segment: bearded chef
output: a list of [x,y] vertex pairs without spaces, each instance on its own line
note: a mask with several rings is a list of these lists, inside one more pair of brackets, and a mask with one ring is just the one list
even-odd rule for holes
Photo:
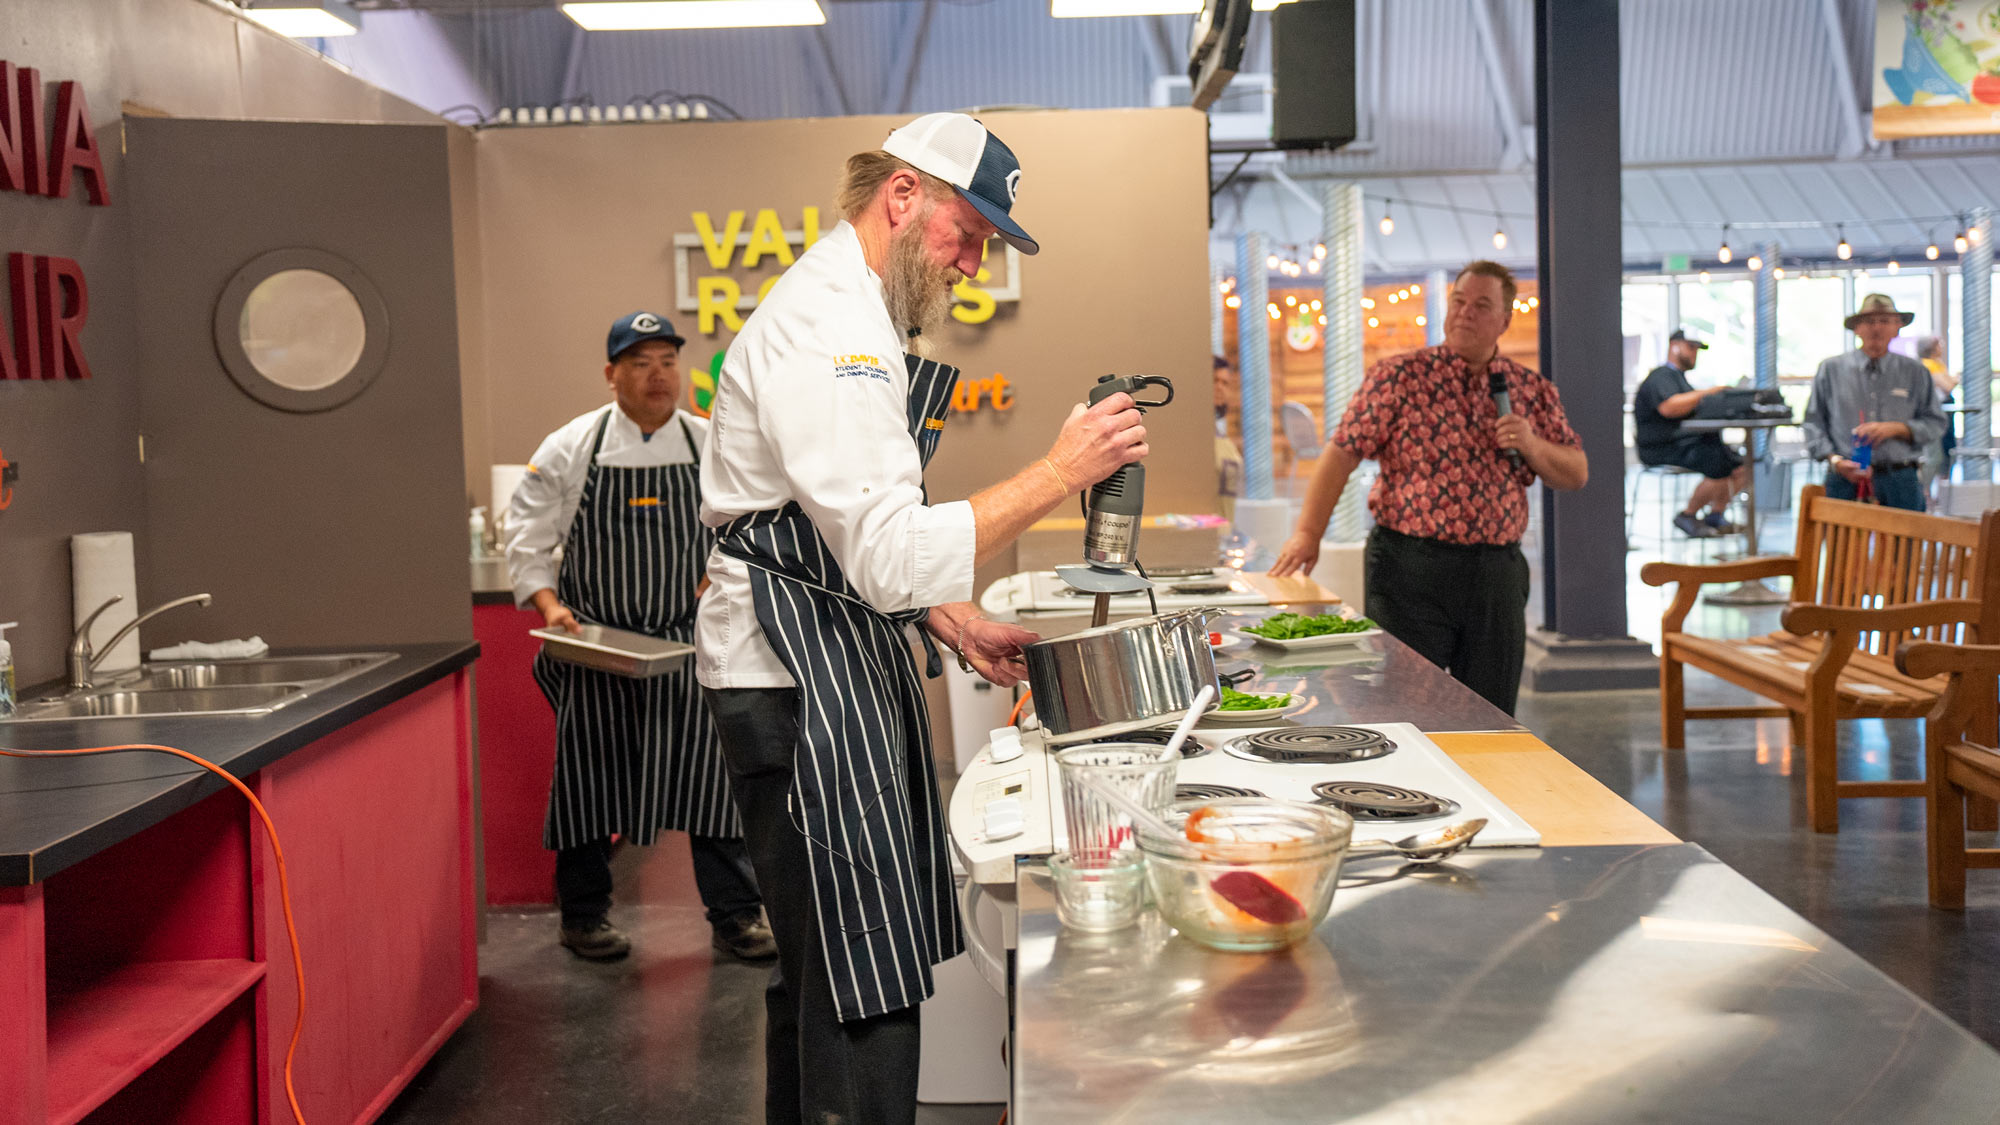
[[940,671],[937,643],[992,682],[1009,686],[1025,676],[1020,647],[1036,634],[980,618],[970,600],[975,564],[989,559],[1064,500],[1146,454],[1145,429],[1127,394],[1074,410],[1048,453],[967,500],[930,504],[922,475],[944,429],[958,370],[917,354],[948,312],[953,285],[975,270],[995,233],[1027,255],[1039,248],[1010,215],[1022,172],[1012,152],[979,121],[959,113],[925,115],[848,160],[837,203],[845,218],[782,276],[733,341],[723,362],[702,469],[703,520],[720,532],[697,625],[697,660],[780,953],[767,998],[767,1121],[908,1124],[915,1116],[919,1003],[932,992],[931,967],[962,949],[923,691],[906,626],[919,626],[931,675]]
[[[614,402],[573,419],[543,441],[510,503],[508,561],[517,602],[540,610],[548,627],[579,633],[586,623],[685,642],[692,640],[698,591],[714,535],[700,523],[699,453],[708,423],[676,408],[681,392],[679,350],[684,341],[663,317],[641,310],[619,319],[608,332],[606,377]],[[748,960],[775,956],[710,715],[689,668],[651,679],[631,679],[537,655],[533,675],[555,711],[558,743],[543,845],[556,851],[560,944],[586,960],[613,960],[629,953],[630,938],[610,921],[612,838],[648,845],[662,828],[688,832],[695,879],[717,949]]]

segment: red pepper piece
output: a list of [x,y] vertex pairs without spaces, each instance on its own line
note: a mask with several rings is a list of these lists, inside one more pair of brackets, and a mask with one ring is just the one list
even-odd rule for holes
[[1230,871],[1211,880],[1211,888],[1233,906],[1261,922],[1274,925],[1283,925],[1303,920],[1307,915],[1298,900],[1260,874],[1250,871]]

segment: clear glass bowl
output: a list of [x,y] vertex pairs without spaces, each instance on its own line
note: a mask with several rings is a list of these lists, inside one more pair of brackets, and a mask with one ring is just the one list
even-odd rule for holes
[[[1190,939],[1212,948],[1229,951],[1259,951],[1285,948],[1305,938],[1327,915],[1354,825],[1347,813],[1328,807],[1260,797],[1174,802],[1163,817],[1178,830],[1172,838],[1141,830],[1138,841],[1147,858],[1147,875],[1157,909],[1168,923]],[[1198,830],[1207,842],[1190,841],[1184,825],[1199,812]]]

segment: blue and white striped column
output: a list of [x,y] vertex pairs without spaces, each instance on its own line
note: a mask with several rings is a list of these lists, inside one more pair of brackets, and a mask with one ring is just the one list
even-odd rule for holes
[[[1962,279],[1961,352],[1958,362],[1962,380],[1963,424],[1963,444],[1971,450],[1984,452],[1992,449],[1992,271],[1994,262],[1992,209],[1980,206],[1971,212],[1967,229],[1968,247],[1960,262]],[[1990,471],[1986,456],[1964,458],[1967,479],[1986,480]]]
[[1270,340],[1271,317],[1268,310],[1266,251],[1262,235],[1253,231],[1237,237],[1238,346],[1246,500],[1267,501],[1274,497]]
[[[1754,386],[1760,389],[1776,389],[1778,385],[1777,269],[1779,264],[1780,246],[1773,240],[1758,248],[1764,267],[1753,274],[1754,314]],[[1752,435],[1753,472],[1759,471],[1768,459],[1771,430],[1758,428]]]
[[[1334,431],[1362,380],[1364,313],[1360,303],[1363,294],[1364,206],[1362,187],[1357,183],[1333,183],[1324,190],[1322,241],[1327,248],[1322,303],[1327,322],[1323,336],[1323,436],[1329,445]],[[1351,483],[1336,505],[1329,526],[1330,538],[1343,543],[1359,542],[1363,534],[1363,490]]]

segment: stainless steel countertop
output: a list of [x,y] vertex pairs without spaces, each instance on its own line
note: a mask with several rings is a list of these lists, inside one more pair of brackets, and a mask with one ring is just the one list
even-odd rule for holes
[[1015,986],[1014,1119],[1020,1125],[1121,1122],[1560,1122],[1989,1121],[2000,1115],[2000,1055],[1696,845],[1469,852],[1446,866],[1391,878],[1397,865],[1374,860],[1344,875],[1331,916],[1308,942],[1278,956],[1214,953],[1177,936],[1151,913],[1140,927],[1105,936],[1063,933],[1040,865],[1022,865]]
[[[1409,722],[1425,732],[1523,730],[1516,720],[1464,686],[1402,642],[1385,633],[1351,645],[1289,653],[1258,644],[1236,653],[1217,653],[1217,668],[1225,674],[1248,665],[1258,667],[1258,678],[1239,686],[1244,690],[1293,692],[1308,697],[1313,706],[1290,717],[1295,723],[1310,724]],[[1283,610],[1279,607],[1252,613],[1220,615],[1211,619],[1210,628],[1233,631]]]

